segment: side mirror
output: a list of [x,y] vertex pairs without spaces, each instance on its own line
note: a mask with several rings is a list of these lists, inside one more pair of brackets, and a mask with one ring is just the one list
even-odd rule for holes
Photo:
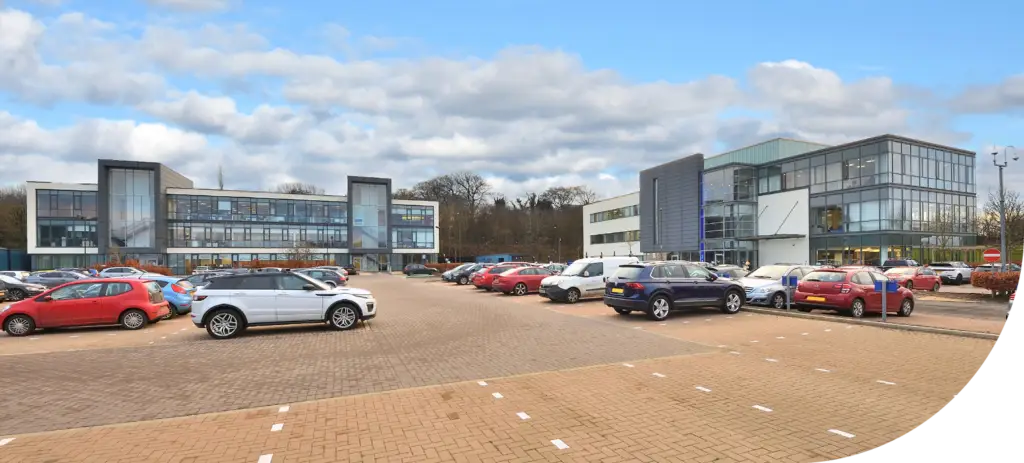
[[710,282],[716,281],[719,278],[714,274],[709,274],[706,279]]
[[589,271],[585,271],[583,274],[584,277],[588,277],[590,276],[590,272]]
[[51,296],[47,295],[49,296],[44,296],[42,299],[43,302],[52,302],[53,300],[52,296]]
[[315,290],[316,288],[316,286],[312,284],[307,284],[303,285],[303,290],[310,291]]

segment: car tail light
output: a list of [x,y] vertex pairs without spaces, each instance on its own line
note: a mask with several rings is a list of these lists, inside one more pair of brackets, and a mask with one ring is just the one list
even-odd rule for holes
[[626,283],[626,287],[633,290],[640,291],[644,290],[644,286],[642,284],[634,282],[629,282],[631,283]]
[[197,301],[201,301],[205,300],[208,296],[202,295],[198,296],[195,296],[195,300]]
[[187,294],[187,290],[177,284],[172,284],[171,286],[173,291],[180,294]]
[[850,292],[852,288],[851,285],[847,284],[837,284],[833,287],[839,289],[841,294],[846,294]]

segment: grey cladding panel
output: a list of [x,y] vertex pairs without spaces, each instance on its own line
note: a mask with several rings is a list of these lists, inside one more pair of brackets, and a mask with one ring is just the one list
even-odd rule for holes
[[[703,154],[697,154],[645,170],[640,172],[641,240],[641,252],[648,253],[682,251],[696,251],[699,247],[699,222],[700,194],[699,177],[703,167]],[[655,245],[655,217],[658,212],[655,207],[654,190],[654,179],[658,179],[658,205],[661,210],[661,232],[660,239]]]

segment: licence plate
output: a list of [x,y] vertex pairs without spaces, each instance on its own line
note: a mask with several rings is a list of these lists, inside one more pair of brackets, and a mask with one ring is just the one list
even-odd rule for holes
[[613,288],[612,287],[611,292],[616,294],[620,294],[624,293],[624,289],[622,288]]
[[806,300],[813,302],[825,302],[827,298],[814,296],[810,296],[806,298],[808,299]]

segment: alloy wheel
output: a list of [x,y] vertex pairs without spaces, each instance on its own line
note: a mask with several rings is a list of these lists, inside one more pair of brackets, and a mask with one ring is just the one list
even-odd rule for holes
[[527,294],[527,288],[525,284],[520,283],[515,286],[514,291],[515,295],[520,296]]
[[123,323],[126,328],[131,329],[137,329],[142,327],[145,323],[145,316],[139,312],[136,311],[132,311],[124,315]]
[[864,307],[863,302],[859,300],[855,300],[853,303],[851,312],[852,312],[853,317],[857,318],[861,318],[864,313]]
[[336,328],[345,329],[349,328],[355,324],[357,320],[357,317],[355,311],[352,307],[346,305],[338,308],[332,314],[332,323]]
[[32,330],[32,322],[27,317],[21,316],[15,316],[10,319],[7,324],[7,330],[11,335],[20,336],[27,334]]
[[226,337],[230,336],[236,332],[239,325],[237,317],[233,313],[224,312],[215,315],[210,322],[210,329],[217,337]]
[[780,293],[778,293],[773,296],[772,303],[773,307],[777,309],[781,309],[785,307],[785,297]]
[[670,311],[670,307],[667,299],[661,298],[654,301],[653,308],[653,313],[655,317],[659,319],[663,319],[667,317]]
[[567,301],[570,303],[574,303],[578,302],[580,296],[578,290],[577,290],[573,288],[568,291],[567,296]]
[[736,292],[730,292],[726,298],[726,307],[729,313],[734,313],[739,311],[741,306],[741,302],[740,297]]

